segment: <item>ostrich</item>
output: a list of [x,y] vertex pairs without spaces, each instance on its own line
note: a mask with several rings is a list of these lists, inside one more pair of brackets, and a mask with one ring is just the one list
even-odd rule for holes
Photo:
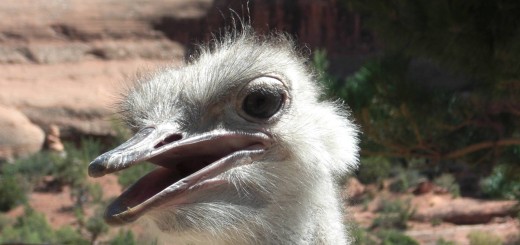
[[137,79],[136,84],[125,93],[120,103],[122,118],[137,132],[130,140],[98,157],[89,164],[89,176],[98,177],[148,161],[158,166],[126,190],[106,208],[105,221],[113,225],[127,224],[143,217],[151,221],[161,233],[166,234],[171,244],[350,244],[343,221],[342,202],[339,195],[339,179],[357,167],[358,148],[357,130],[340,103],[320,100],[320,91],[315,75],[307,66],[290,38],[283,34],[257,35],[245,27],[243,31],[232,31],[205,47],[200,47],[184,66],[167,68]]

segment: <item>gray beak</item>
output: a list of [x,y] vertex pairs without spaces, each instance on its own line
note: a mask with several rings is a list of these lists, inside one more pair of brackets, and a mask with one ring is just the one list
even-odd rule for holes
[[177,204],[186,202],[192,194],[202,190],[223,183],[218,179],[212,179],[220,174],[234,167],[252,163],[262,155],[271,143],[269,136],[263,133],[232,132],[223,130],[215,130],[198,135],[188,136],[182,134],[174,127],[167,125],[160,125],[156,127],[144,128],[123,144],[112,150],[99,156],[89,164],[88,172],[91,177],[98,177],[121,170],[142,162],[147,161],[159,166],[139,180],[125,191],[108,206],[105,215],[105,220],[110,224],[116,225],[131,222],[138,218],[151,209],[158,208],[164,203]]

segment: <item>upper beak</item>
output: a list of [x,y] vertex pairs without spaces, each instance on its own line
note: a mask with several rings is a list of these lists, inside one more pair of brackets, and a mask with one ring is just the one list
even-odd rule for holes
[[225,156],[225,153],[231,153],[243,149],[248,148],[260,147],[265,149],[270,143],[269,138],[266,134],[260,133],[241,133],[217,130],[184,138],[183,133],[179,132],[173,127],[166,125],[167,126],[149,127],[145,128],[136,133],[132,138],[114,149],[101,155],[91,162],[88,169],[89,176],[94,177],[98,177],[124,169],[144,161],[149,161],[155,164],[168,168],[175,163],[190,157],[205,158],[210,158],[217,155]]
[[154,128],[150,127],[142,129],[126,142],[114,149],[101,155],[91,162],[88,169],[89,176],[94,177],[98,177],[127,168],[139,162],[145,161],[162,152],[159,148],[164,145],[178,140],[182,138],[182,134],[178,133],[175,129],[171,127],[164,126]]

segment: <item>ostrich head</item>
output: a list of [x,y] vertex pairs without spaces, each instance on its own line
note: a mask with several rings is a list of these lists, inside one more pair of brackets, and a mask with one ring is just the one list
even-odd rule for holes
[[342,221],[341,202],[338,193],[338,179],[357,166],[357,131],[339,104],[320,100],[320,91],[314,74],[310,71],[290,40],[282,35],[259,37],[246,30],[240,34],[230,34],[206,47],[201,47],[197,54],[184,67],[168,68],[140,78],[138,83],[126,93],[120,105],[123,117],[138,133],[120,146],[96,158],[89,166],[89,176],[98,177],[140,164],[146,161],[155,164],[157,168],[139,180],[108,206],[104,217],[109,224],[123,224],[132,222],[142,217],[149,217],[161,231],[172,235],[171,239],[180,243],[227,244],[233,243],[246,244],[344,244],[348,242]]

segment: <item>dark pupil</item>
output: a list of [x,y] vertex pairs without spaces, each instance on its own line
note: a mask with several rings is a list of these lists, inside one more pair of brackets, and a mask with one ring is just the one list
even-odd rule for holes
[[253,117],[264,119],[270,118],[272,116],[280,109],[282,102],[282,95],[278,93],[270,91],[262,90],[257,90],[259,91],[254,91],[247,95],[243,103],[243,110],[249,115]]

